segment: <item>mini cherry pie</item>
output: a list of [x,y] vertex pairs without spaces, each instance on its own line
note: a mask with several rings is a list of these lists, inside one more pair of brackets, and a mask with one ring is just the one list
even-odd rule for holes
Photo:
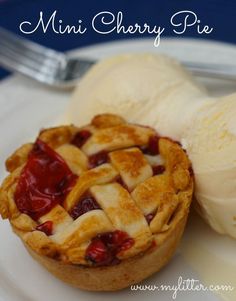
[[89,125],[79,128],[72,125],[42,130],[33,144],[25,144],[6,160],[6,167],[10,174],[2,184],[0,192],[0,212],[3,218],[8,218],[15,233],[20,237],[31,254],[54,274],[63,280],[84,289],[95,290],[117,290],[142,280],[158,270],[169,261],[183,232],[192,197],[193,185],[193,177],[189,160],[179,144],[168,139],[160,137],[152,128],[128,123],[118,116],[109,114],[95,116]]

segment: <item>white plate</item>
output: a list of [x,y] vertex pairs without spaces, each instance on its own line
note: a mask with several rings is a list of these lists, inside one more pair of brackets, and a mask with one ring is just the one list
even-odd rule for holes
[[[11,231],[8,222],[0,221],[0,230],[1,243],[0,250],[0,301],[25,301],[52,301],[107,300],[119,300],[123,297],[127,300],[160,300],[164,301],[172,300],[172,291],[132,291],[128,289],[121,292],[111,293],[93,293],[85,292],[69,287],[53,277],[34,261],[27,253],[17,237]],[[63,112],[70,96],[69,92],[52,90],[21,76],[17,75],[8,78],[0,83],[0,130],[1,144],[0,159],[1,181],[5,175],[4,168],[4,162],[7,156],[18,146],[34,137],[40,128],[52,125]],[[215,62],[230,63],[235,61],[236,53],[236,47],[229,45],[203,41],[168,39],[161,41],[161,45],[158,49],[154,47],[151,38],[125,41],[102,44],[84,48],[73,52],[84,56],[98,59],[110,55],[128,52],[163,52],[181,59],[205,62]],[[193,271],[179,252],[177,252],[171,263],[159,273],[145,281],[146,284],[167,285],[177,285],[178,277],[199,279],[199,275]],[[212,94],[226,94],[236,90],[234,83],[205,80],[204,82]],[[201,299],[212,301],[222,300],[209,292],[186,291],[178,293],[176,300],[197,300]],[[184,237],[189,239],[189,233]]]

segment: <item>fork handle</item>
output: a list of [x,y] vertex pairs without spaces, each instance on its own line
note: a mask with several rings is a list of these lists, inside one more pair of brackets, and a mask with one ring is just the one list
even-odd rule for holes
[[235,81],[236,79],[236,66],[225,65],[209,63],[202,63],[186,62],[182,62],[183,65],[190,71],[196,75],[202,77],[213,78],[217,79],[230,80]]

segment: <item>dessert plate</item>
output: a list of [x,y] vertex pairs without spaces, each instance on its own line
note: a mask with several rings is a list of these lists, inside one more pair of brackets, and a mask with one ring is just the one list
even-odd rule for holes
[[[202,298],[210,301],[225,300],[235,300],[232,292],[217,291],[217,295],[208,290],[197,290],[195,286],[186,288],[183,282],[180,286],[180,279],[194,279],[196,284],[202,283],[207,286],[214,284],[234,284],[236,277],[235,272],[230,275],[230,279],[223,283],[216,283],[218,278],[213,279],[206,269],[201,269],[202,262],[209,264],[209,270],[211,270],[211,263],[203,260],[205,254],[211,254],[219,245],[221,250],[209,259],[216,258],[213,264],[225,257],[230,262],[230,251],[223,250],[222,244],[235,249],[235,242],[214,233],[201,221],[199,217],[193,214],[188,226],[181,246],[169,265],[160,272],[145,281],[142,286],[134,290],[130,289],[112,293],[98,293],[84,292],[70,287],[56,279],[35,262],[28,254],[17,237],[11,233],[10,227],[7,221],[0,221],[1,246],[0,251],[0,301],[25,301],[30,300],[35,301],[48,300],[53,301],[72,300],[119,300],[123,297],[127,300],[160,300],[165,301],[174,299],[185,301],[189,300],[193,301]],[[4,162],[7,156],[20,145],[32,139],[42,127],[50,126],[59,122],[67,105],[71,91],[53,90],[19,75],[15,75],[7,78],[0,83],[0,119],[1,125],[0,129],[1,141],[0,164],[0,181],[5,175]],[[152,39],[136,39],[134,40],[124,41],[101,44],[79,49],[71,52],[74,54],[95,59],[98,59],[112,55],[129,52],[162,52],[182,60],[206,62],[219,62],[231,64],[236,58],[236,47],[225,44],[200,40],[178,39],[163,39],[159,48],[154,48]],[[199,79],[208,89],[210,94],[219,95],[228,94],[235,91],[236,86],[233,82],[205,79]],[[194,246],[194,241],[197,241],[199,250],[203,241],[208,252],[204,253],[191,250],[190,246]],[[175,289],[179,284],[178,294],[174,294]],[[222,260],[220,267],[225,266]],[[78,112],[78,116],[84,112]]]

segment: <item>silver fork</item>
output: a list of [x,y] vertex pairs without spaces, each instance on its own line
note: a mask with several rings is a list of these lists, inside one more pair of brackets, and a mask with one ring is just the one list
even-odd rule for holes
[[[21,73],[45,84],[58,87],[67,87],[74,86],[77,81],[82,77],[95,62],[94,60],[70,57],[69,55],[50,49],[28,40],[14,34],[0,27],[0,65],[11,71],[16,71]],[[236,80],[236,66],[217,64],[208,64],[196,62],[182,62],[185,67],[198,76],[223,79]]]
[[75,58],[71,57],[66,54],[45,47],[14,34],[0,27],[0,65],[11,71],[16,71],[43,83],[48,85],[62,87],[73,86],[86,72],[95,62],[94,60]]

